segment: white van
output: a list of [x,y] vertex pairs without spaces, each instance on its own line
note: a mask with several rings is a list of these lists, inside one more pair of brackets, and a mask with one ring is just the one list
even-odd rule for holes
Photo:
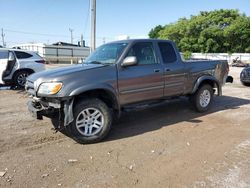
[[33,73],[45,70],[45,60],[35,52],[23,51],[25,50],[12,49],[0,48],[0,84],[7,85],[15,85],[22,88],[25,86],[26,78],[28,76]]

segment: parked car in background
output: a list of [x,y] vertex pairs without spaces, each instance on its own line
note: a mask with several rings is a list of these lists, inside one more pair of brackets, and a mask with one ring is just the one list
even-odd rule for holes
[[240,75],[240,79],[243,85],[248,86],[250,86],[250,66],[249,66],[245,68],[244,68],[241,73]]
[[233,59],[233,63],[230,65],[233,67],[246,67],[249,65],[245,63],[240,60],[238,56],[237,58]]
[[4,49],[0,49],[0,84],[9,85],[14,85],[21,88],[25,87],[26,77],[33,73],[38,72],[45,70],[45,60],[35,52],[26,51],[15,49],[10,49],[2,48]]

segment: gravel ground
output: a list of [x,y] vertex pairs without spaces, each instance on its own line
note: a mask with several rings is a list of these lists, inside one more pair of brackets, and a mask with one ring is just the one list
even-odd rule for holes
[[210,111],[206,113],[197,113],[193,111],[186,99],[171,101],[167,105],[142,111],[123,114],[121,119],[113,128],[108,138],[100,143],[89,145],[81,145],[60,133],[55,133],[51,130],[52,126],[48,118],[42,121],[34,120],[27,111],[26,103],[28,98],[25,92],[13,90],[0,90],[0,97],[0,187],[106,187],[219,187],[236,188],[250,187],[250,91],[250,87],[245,87],[240,84],[239,79],[240,68],[231,68],[230,74],[234,76],[235,80],[234,84],[228,84],[223,88],[224,96],[220,97],[215,97],[215,101]]

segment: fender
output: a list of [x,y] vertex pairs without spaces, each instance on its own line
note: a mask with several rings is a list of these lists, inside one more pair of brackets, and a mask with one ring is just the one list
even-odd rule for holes
[[117,91],[114,87],[109,84],[94,84],[89,85],[85,85],[76,89],[72,91],[70,91],[72,92],[68,95],[72,97],[75,96],[79,95],[85,92],[87,92],[93,90],[97,90],[99,89],[107,91],[112,97],[115,103],[116,103],[115,105],[118,110],[120,109],[119,97],[117,96],[119,96]]
[[92,90],[101,89],[105,90],[109,92],[115,96],[117,96],[117,92],[116,91],[111,85],[107,84],[92,84],[90,85],[84,85],[81,87],[79,87],[74,90],[70,92],[69,96],[75,96],[88,91]]
[[111,86],[107,84],[97,84],[93,85],[93,84],[91,85],[86,85],[78,88],[72,91],[69,95],[72,99],[68,101],[65,102],[64,107],[64,114],[67,114],[64,119],[64,126],[68,126],[74,119],[73,114],[73,110],[74,96],[80,95],[81,94],[85,92],[87,92],[93,90],[97,90],[99,89],[107,91],[112,97],[115,101],[116,104],[114,105],[117,107],[118,111],[118,116],[120,116],[120,108],[117,96],[115,89]]
[[206,75],[199,77],[196,82],[191,93],[192,94],[196,92],[201,84],[205,82],[213,82],[216,86],[218,92],[217,95],[220,96],[222,95],[222,90],[220,82],[214,77],[209,75]]

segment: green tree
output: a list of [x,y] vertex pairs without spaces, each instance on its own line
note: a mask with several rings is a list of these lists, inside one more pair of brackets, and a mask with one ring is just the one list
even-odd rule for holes
[[159,31],[161,31],[164,27],[160,25],[159,25],[154,28],[150,30],[149,35],[150,38],[155,38],[155,39],[159,38]]
[[165,25],[164,27],[156,27],[150,31],[149,37],[154,38],[169,39],[174,41],[182,52],[200,52],[205,53],[226,52],[230,53],[239,52],[250,52],[250,17],[248,17],[244,14],[242,14],[237,10],[226,10],[222,9],[209,12],[205,11],[200,12],[197,16],[192,16],[188,19],[184,18],[179,19],[177,22]]

